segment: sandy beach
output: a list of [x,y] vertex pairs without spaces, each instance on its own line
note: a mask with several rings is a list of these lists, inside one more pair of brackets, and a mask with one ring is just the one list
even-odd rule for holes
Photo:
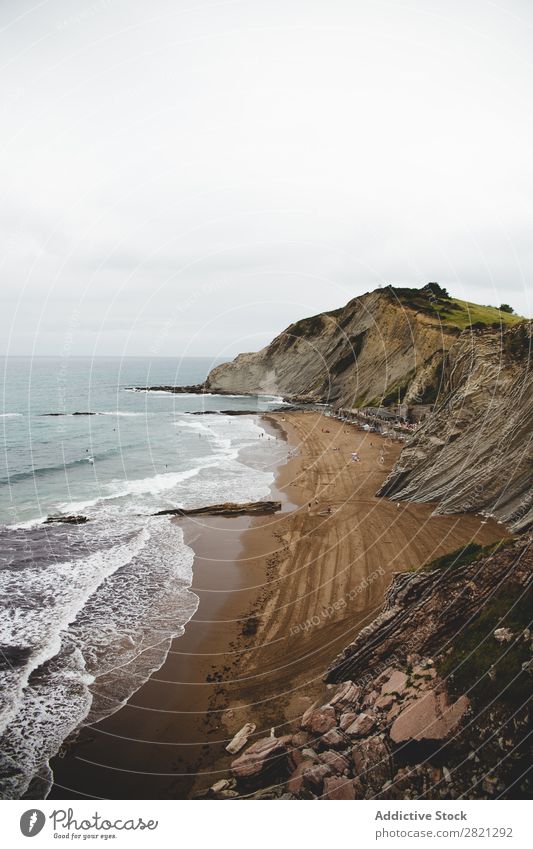
[[[312,412],[264,415],[264,425],[272,432],[281,430],[287,440],[287,461],[277,469],[272,497],[282,499],[282,511],[269,517],[180,519],[187,541],[195,551],[193,588],[201,603],[183,636],[175,640],[164,666],[112,717],[83,731],[52,763],[56,781],[50,798],[94,797],[109,798],[186,798],[202,791],[227,772],[232,757],[224,750],[226,743],[247,721],[256,724],[256,737],[287,731],[324,689],[322,677],[328,664],[372,617],[381,603],[393,573],[418,566],[473,540],[484,545],[507,535],[504,526],[472,514],[432,517],[434,505],[398,504],[374,495],[394,464],[401,446]],[[358,452],[360,462],[352,461],[352,452]]]

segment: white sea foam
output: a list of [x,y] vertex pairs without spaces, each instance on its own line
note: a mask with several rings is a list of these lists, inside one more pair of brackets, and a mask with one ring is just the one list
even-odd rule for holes
[[[8,601],[0,623],[0,643],[5,646],[21,645],[31,649],[31,655],[24,667],[7,673],[8,681],[0,693],[0,733],[4,730],[18,709],[31,672],[57,654],[60,648],[61,632],[72,622],[87,600],[107,575],[128,561],[143,544],[146,532],[142,530],[134,539],[125,544],[89,555],[84,561],[57,563],[51,562],[46,569],[40,564],[26,567],[23,572],[7,570],[0,571],[0,597]],[[24,593],[24,604],[17,605],[16,601],[26,585],[32,594]]]
[[258,456],[265,447],[264,431],[253,418],[210,415],[198,418],[184,415],[175,425],[193,430],[182,441],[199,431],[202,455],[183,457],[189,468],[103,484],[95,497],[61,504],[53,512],[82,513],[91,519],[86,525],[67,527],[52,525],[40,530],[35,526],[44,519],[24,523],[30,540],[55,538],[62,545],[79,545],[65,560],[41,553],[41,562],[34,565],[31,557],[12,570],[0,571],[0,598],[6,600],[6,614],[0,622],[0,644],[29,651],[26,657],[5,669],[0,746],[0,774],[6,798],[46,794],[51,778],[48,762],[68,735],[81,725],[94,722],[120,708],[137,688],[164,662],[173,638],[179,635],[199,604],[196,595],[191,592],[193,551],[184,544],[181,527],[164,518],[149,518],[147,514],[171,506],[201,506],[213,502],[258,500],[268,495],[274,474],[268,469],[246,465],[240,456],[243,450]]
[[47,520],[47,516],[41,516],[34,519],[18,523],[14,523],[8,526],[9,527],[15,529],[30,529],[38,526],[42,524]]
[[[182,633],[184,626],[196,610],[198,599],[188,588],[192,579],[192,550],[184,544],[181,528],[160,520],[143,520],[127,542],[79,559],[39,569],[9,572],[2,590],[8,592],[12,607],[22,590],[26,601],[1,623],[0,639],[5,646],[22,645],[31,649],[27,662],[3,672],[2,735],[0,739],[0,773],[4,798],[17,798],[27,791],[34,776],[42,776],[35,795],[43,795],[50,782],[48,760],[57,752],[66,736],[80,725],[99,720],[120,708],[131,695],[164,661],[173,638]],[[26,589],[31,586],[30,599]]]

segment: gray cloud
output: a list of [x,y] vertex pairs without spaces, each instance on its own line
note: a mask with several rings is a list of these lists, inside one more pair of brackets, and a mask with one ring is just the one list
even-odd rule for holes
[[180,1],[98,0],[84,4],[56,0],[36,6],[23,0],[3,3],[0,12],[2,167],[3,198],[0,216],[3,308],[0,323],[5,352],[57,354],[75,314],[74,353],[145,354],[158,341],[160,354],[219,354],[226,356],[256,347],[298,317],[341,305],[355,295],[389,282],[413,286],[435,278],[463,298],[486,303],[511,302],[520,313],[530,315],[528,287],[533,267],[531,222],[533,123],[529,99],[533,80],[530,45],[532,4],[511,0],[499,3],[415,0],[409,5],[363,0],[257,0],[192,4]]

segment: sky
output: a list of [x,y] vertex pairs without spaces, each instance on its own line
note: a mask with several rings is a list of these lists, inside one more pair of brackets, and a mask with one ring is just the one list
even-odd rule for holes
[[527,293],[533,274],[533,68],[533,4],[528,0],[389,0],[94,0],[2,0],[0,7],[0,353],[38,355],[230,356],[261,347],[293,320],[342,305],[353,297],[389,283],[413,286],[436,280],[459,297],[485,304],[510,303],[520,315],[532,315]]

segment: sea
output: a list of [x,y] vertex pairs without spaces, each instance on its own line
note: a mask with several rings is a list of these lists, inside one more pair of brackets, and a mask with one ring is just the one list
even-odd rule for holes
[[[276,466],[286,452],[281,440],[263,430],[259,415],[229,416],[223,410],[251,410],[258,413],[283,406],[281,397],[218,396],[145,391],[137,387],[198,384],[219,361],[208,358],[138,358],[9,357],[2,360],[0,492],[0,799],[45,798],[53,781],[49,761],[76,730],[112,714],[165,662],[172,640],[180,636],[199,604],[192,590],[193,552],[185,543],[179,523],[153,513],[169,508],[203,506],[227,501],[242,502],[268,498]],[[78,515],[88,517],[85,524],[44,523],[49,516]]]

